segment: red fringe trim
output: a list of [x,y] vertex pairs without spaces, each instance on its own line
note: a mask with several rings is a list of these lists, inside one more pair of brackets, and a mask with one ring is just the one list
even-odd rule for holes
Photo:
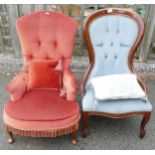
[[24,136],[39,137],[55,137],[68,134],[72,133],[78,130],[79,126],[79,119],[76,123],[70,126],[65,128],[46,130],[23,130],[14,128],[6,124],[5,125],[6,130],[14,133],[18,135]]

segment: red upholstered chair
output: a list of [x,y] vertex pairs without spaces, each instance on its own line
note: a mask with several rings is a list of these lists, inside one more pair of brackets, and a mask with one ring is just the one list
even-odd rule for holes
[[[78,103],[76,103],[76,92],[77,90],[76,81],[71,71],[70,66],[73,48],[74,44],[74,40],[77,28],[77,24],[74,20],[67,16],[59,13],[48,11],[41,11],[24,16],[18,19],[16,24],[18,33],[22,48],[24,61],[24,66],[20,71],[7,86],[7,91],[10,93],[11,99],[5,104],[3,118],[4,116],[4,123],[9,136],[9,142],[12,143],[14,142],[13,133],[18,134],[23,136],[44,137],[54,137],[62,135],[71,133],[72,137],[72,143],[76,145],[76,133],[78,129],[79,120],[80,116]],[[52,77],[54,82],[58,81],[56,77],[55,79],[49,74],[55,75],[59,78],[59,74],[52,74],[52,69],[47,67],[51,67],[53,66],[54,70],[60,73],[60,77],[61,83],[60,88],[56,89],[39,87],[37,90],[36,86],[33,80],[40,75],[44,72],[46,78],[51,82],[48,76]],[[38,61],[38,66],[35,73],[33,73],[34,69],[37,65],[30,65]],[[46,66],[45,62],[49,62],[55,61],[56,64],[52,64]],[[38,83],[39,86],[47,82],[43,80]],[[47,68],[47,72],[44,70]],[[33,87],[29,86],[33,84]]]

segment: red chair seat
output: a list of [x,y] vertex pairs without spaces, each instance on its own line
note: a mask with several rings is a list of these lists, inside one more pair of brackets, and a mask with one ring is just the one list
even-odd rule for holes
[[43,90],[39,89],[37,90],[33,90],[28,92],[24,97],[19,100],[14,102],[10,101],[5,105],[5,112],[10,116],[13,118],[20,120],[35,121],[44,121],[59,120],[64,119],[70,117],[79,113],[79,106],[76,102],[68,101],[67,100],[60,97],[59,95],[60,93],[56,91],[50,90]]

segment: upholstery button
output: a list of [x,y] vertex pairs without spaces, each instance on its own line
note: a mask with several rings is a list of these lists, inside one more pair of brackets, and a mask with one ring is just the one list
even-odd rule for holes
[[109,32],[109,29],[106,29],[106,32]]
[[115,44],[113,43],[109,44],[112,46]]
[[45,59],[49,59],[48,55],[47,57],[46,55]]
[[31,59],[33,58],[33,55],[32,54],[28,56],[30,60]]
[[55,41],[52,42],[52,43],[55,48],[57,46],[57,42]]
[[105,55],[105,59],[107,59],[107,57],[109,56]]
[[115,55],[114,58],[117,59],[117,55]]
[[38,45],[40,46],[41,45],[41,41],[38,41]]
[[118,34],[119,33],[119,29],[115,32]]
[[120,45],[122,48],[123,44],[123,43],[121,43]]
[[96,46],[101,47],[105,44],[103,43],[100,43],[96,44]]

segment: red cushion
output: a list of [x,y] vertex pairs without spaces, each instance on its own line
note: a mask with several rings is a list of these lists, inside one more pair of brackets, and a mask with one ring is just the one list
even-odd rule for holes
[[47,89],[45,90],[33,90],[28,92],[23,98],[19,100],[14,102],[10,101],[5,105],[5,110],[8,115],[16,119],[33,121],[38,120],[57,120],[67,118],[79,113],[79,106],[76,102],[68,101],[63,98],[62,99],[59,95],[59,92]]
[[61,72],[54,69],[58,63],[58,61],[46,60],[34,60],[36,61],[32,61],[29,65],[29,78],[28,87],[29,89],[40,88],[52,88],[58,90],[61,88]]

